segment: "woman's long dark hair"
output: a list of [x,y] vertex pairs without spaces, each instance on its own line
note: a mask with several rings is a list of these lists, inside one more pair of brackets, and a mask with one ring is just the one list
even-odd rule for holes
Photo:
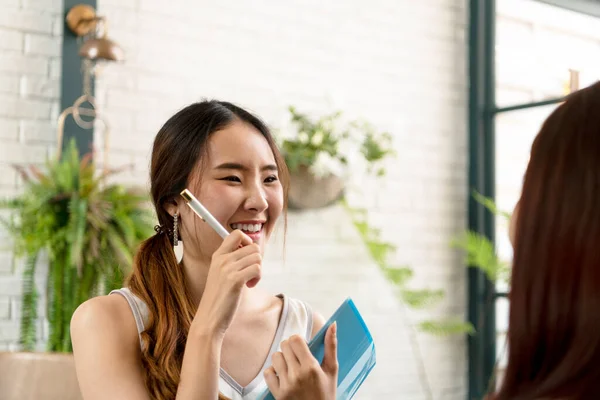
[[[130,289],[147,304],[150,314],[149,325],[142,335],[144,346],[142,353],[142,363],[145,371],[146,385],[153,399],[164,400],[175,399],[187,336],[196,309],[186,288],[184,272],[177,262],[173,249],[172,234],[158,233],[143,243],[134,260],[133,271],[127,282]],[[241,120],[257,129],[267,140],[273,152],[284,191],[284,210],[286,209],[289,180],[286,165],[266,125],[256,117],[231,103],[216,101],[203,101],[184,108],[168,120],[157,134],[153,147],[151,165],[151,194],[160,225],[166,227],[173,227],[173,217],[165,210],[164,205],[172,201],[188,186],[192,172],[205,152],[210,135],[237,120]]]
[[537,399],[600,399],[600,82],[570,95],[546,120],[532,146],[530,161],[526,171],[515,230],[514,255],[510,295],[510,312],[508,332],[508,365],[496,400]]

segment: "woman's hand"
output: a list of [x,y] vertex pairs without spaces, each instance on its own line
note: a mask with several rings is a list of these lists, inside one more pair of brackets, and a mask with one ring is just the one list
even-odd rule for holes
[[208,329],[209,335],[223,336],[228,328],[239,305],[241,290],[248,281],[256,281],[261,278],[262,258],[260,248],[257,244],[253,243],[251,239],[240,230],[234,230],[223,242],[213,255],[207,278],[205,289],[195,316],[194,321],[198,320],[202,330]]
[[311,353],[306,342],[302,337],[295,335],[281,343],[281,351],[274,354],[272,360],[272,366],[265,370],[265,379],[270,391],[276,400],[336,400],[336,394],[338,375],[336,324],[334,323],[328,328],[325,338],[325,353],[321,366]]

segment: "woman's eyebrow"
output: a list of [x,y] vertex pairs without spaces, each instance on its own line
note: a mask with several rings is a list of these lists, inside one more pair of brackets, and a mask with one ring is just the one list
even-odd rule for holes
[[[238,170],[247,171],[250,169],[242,164],[233,162],[226,162],[216,166],[215,169],[222,170],[224,169],[229,170]],[[274,164],[267,164],[261,168],[261,171],[277,171],[278,169],[276,165]]]

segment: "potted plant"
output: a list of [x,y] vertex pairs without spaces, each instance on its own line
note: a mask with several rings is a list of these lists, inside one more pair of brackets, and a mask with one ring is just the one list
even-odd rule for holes
[[[0,398],[32,398],[22,391],[36,390],[47,398],[79,398],[72,359],[69,354],[72,350],[69,325],[73,312],[81,303],[94,296],[105,293],[122,285],[124,276],[132,263],[133,254],[138,244],[152,233],[152,214],[146,205],[147,197],[143,191],[105,182],[117,170],[98,174],[89,154],[80,159],[73,140],[61,160],[47,161],[45,172],[34,166],[16,167],[24,182],[24,189],[19,196],[1,203],[2,207],[10,210],[10,218],[1,220],[13,241],[15,255],[26,258],[23,279],[20,344],[22,352],[0,354],[0,371],[5,384],[0,386]],[[42,252],[48,255],[49,265],[45,301],[47,308],[49,335],[46,346],[47,353],[36,353],[37,304],[40,299],[34,280],[37,261]],[[14,392],[5,393],[8,383]]]
[[315,120],[291,106],[288,108],[293,128],[284,131],[279,140],[287,164],[290,171],[291,185],[289,195],[290,207],[298,209],[324,207],[340,199],[343,195],[349,173],[366,172],[380,176],[386,173],[380,162],[394,153],[391,147],[391,135],[387,133],[379,133],[369,124],[365,122],[353,121],[345,123],[341,122],[341,113],[337,112],[323,116]]

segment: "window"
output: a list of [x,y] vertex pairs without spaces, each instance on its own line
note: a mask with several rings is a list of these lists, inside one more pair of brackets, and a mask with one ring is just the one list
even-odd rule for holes
[[[511,212],[519,197],[532,143],[542,123],[569,91],[587,86],[600,79],[600,2],[591,0],[470,0],[470,75],[471,79],[470,102],[470,123],[471,157],[470,186],[482,194],[493,197],[500,210]],[[469,339],[469,399],[480,399],[487,392],[496,360],[499,380],[506,363],[505,348],[509,301],[506,297],[508,286],[506,282],[489,283],[480,272],[469,271],[469,318],[478,328],[477,334]],[[512,248],[508,239],[508,223],[501,215],[491,218],[472,200],[469,205],[469,228],[486,234],[494,240],[499,257],[510,265],[512,257]]]

